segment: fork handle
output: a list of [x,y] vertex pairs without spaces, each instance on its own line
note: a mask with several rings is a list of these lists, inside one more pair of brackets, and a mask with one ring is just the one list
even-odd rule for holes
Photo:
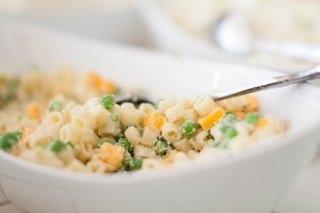
[[269,89],[282,87],[297,83],[303,82],[320,78],[320,65],[310,69],[290,74],[274,77],[253,83],[249,85],[232,89],[216,93],[211,97],[216,101],[218,101],[233,97],[234,97],[251,93],[255,92]]

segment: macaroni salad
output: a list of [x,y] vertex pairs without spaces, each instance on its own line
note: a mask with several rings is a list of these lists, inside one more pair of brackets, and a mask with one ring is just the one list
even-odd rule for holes
[[254,96],[248,95],[216,102],[212,98],[204,96],[186,100],[159,100],[155,105],[144,103],[137,106],[131,103],[115,104],[115,97],[120,91],[119,87],[112,81],[104,78],[92,70],[80,76],[65,68],[54,73],[31,70],[17,77],[11,74],[0,74],[0,146],[1,150],[23,159],[37,163],[79,172],[89,172],[106,173],[165,167],[179,162],[197,158],[204,153],[226,152],[260,142],[264,138],[278,134],[285,130],[285,123],[270,115],[263,115],[259,113],[259,100]]

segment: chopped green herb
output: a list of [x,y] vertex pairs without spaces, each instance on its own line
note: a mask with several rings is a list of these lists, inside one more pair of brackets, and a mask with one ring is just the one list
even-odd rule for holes
[[224,141],[222,142],[221,142],[217,148],[223,149],[227,149],[229,146],[229,141]]
[[171,147],[167,142],[166,140],[162,138],[163,139],[158,139],[154,145],[154,149],[156,154],[162,156],[164,156],[171,148]]
[[192,120],[187,120],[181,125],[180,130],[181,131],[183,135],[187,136],[189,138],[196,132],[197,124],[198,123],[196,123]]
[[16,95],[14,91],[12,90],[8,90],[4,95],[3,99],[5,104],[7,104],[12,101],[16,98]]
[[130,166],[132,159],[131,155],[129,154],[131,153],[127,153],[124,158],[122,162],[122,169],[126,171],[129,171],[130,170]]
[[47,147],[48,149],[57,154],[61,152],[61,151],[65,149],[65,143],[59,140],[54,140],[50,142]]
[[116,142],[117,141],[113,138],[111,137],[107,137],[105,138],[101,138],[99,142],[98,141],[98,145],[101,145],[105,143],[115,144]]
[[48,108],[49,112],[57,111],[61,111],[62,109],[62,103],[59,101],[54,101],[52,102],[51,102]]
[[229,127],[225,130],[224,135],[225,137],[229,139],[232,138],[236,137],[238,133],[235,127]]
[[207,144],[208,147],[211,148],[215,148],[219,146],[220,144],[221,143],[215,140],[210,140]]
[[135,93],[141,95],[146,95],[148,93],[147,90],[141,88],[137,90],[136,89]]
[[159,104],[160,106],[161,101],[163,101],[163,99],[160,99],[156,101],[154,105],[156,109],[159,109]]
[[18,141],[21,138],[22,134],[22,133],[17,131],[15,132],[9,132],[4,134],[0,136],[0,148],[6,151],[10,150]]
[[125,131],[132,125],[125,125],[123,126],[124,130]]
[[119,116],[117,114],[113,113],[111,115],[111,119],[113,122],[117,122],[119,120]]
[[33,63],[29,65],[28,70],[30,72],[39,72],[41,70],[39,65],[34,63]]
[[20,79],[16,78],[12,80],[7,83],[6,88],[6,89],[3,94],[2,98],[4,102],[4,104],[7,104],[12,101],[16,99],[17,95],[16,92],[17,94],[17,89],[20,82]]
[[118,140],[118,144],[125,148],[128,152],[132,152],[133,148],[133,147],[127,138],[123,137]]
[[43,144],[39,146],[43,147],[41,148],[48,149],[49,144]]
[[229,111],[225,113],[225,116],[232,116],[232,117],[236,118],[236,114],[233,112],[231,112]]
[[211,133],[210,129],[208,129],[207,132],[208,132],[208,136],[205,138],[208,140],[214,140],[214,138],[212,134]]
[[122,93],[122,88],[121,87],[117,87],[114,93],[114,94],[118,95]]
[[214,140],[210,140],[207,144],[208,149],[209,148],[224,149],[228,148],[230,140],[218,141]]
[[74,148],[74,144],[70,141],[69,141],[65,144],[71,147],[72,148]]
[[245,117],[244,120],[248,123],[253,124],[257,122],[258,119],[259,121],[260,115],[256,112],[250,112],[252,113],[248,113]]
[[100,101],[101,99],[101,102],[103,105],[107,110],[111,109],[114,105],[115,104],[115,100],[113,95],[108,95],[104,94],[106,95],[102,95]]

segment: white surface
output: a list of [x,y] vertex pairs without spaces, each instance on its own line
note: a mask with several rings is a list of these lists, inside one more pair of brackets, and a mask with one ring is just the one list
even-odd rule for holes
[[23,0],[0,0],[0,12],[8,14],[15,14],[38,13],[55,13],[57,14],[63,12],[69,12],[80,11],[84,12],[90,10],[101,10],[118,8],[122,8],[131,6],[135,2],[132,0],[39,0],[31,0],[27,1]]
[[[0,173],[7,175],[1,177],[1,184],[10,200],[32,212],[66,212],[81,212],[104,211],[107,204],[109,212],[127,212],[131,211],[146,212],[204,212],[211,211],[228,213],[229,212],[268,212],[280,191],[288,185],[300,171],[308,157],[310,157],[319,137],[316,126],[320,125],[319,108],[315,104],[320,98],[320,90],[303,84],[302,86],[280,89],[275,92],[260,93],[263,109],[290,122],[290,127],[287,133],[278,141],[271,145],[259,144],[243,153],[224,160],[213,162],[195,162],[189,167],[176,168],[167,172],[159,171],[137,173],[127,176],[122,174],[111,176],[88,175],[69,173],[28,163],[0,152]],[[276,74],[263,69],[197,60],[171,58],[163,55],[130,49],[108,44],[94,42],[50,31],[37,30],[23,25],[14,25],[0,28],[0,64],[2,68],[10,70],[22,70],[31,62],[45,68],[55,68],[61,64],[68,64],[72,67],[84,69],[88,67],[103,71],[121,84],[130,84],[149,89],[154,95],[166,94],[178,97],[194,94],[205,94],[211,91],[213,86],[224,88],[243,83],[249,78],[260,78]],[[297,108],[305,113],[300,115],[295,113]],[[213,85],[213,79],[219,79],[218,85]],[[126,205],[122,205],[124,200],[131,201]],[[164,204],[154,208],[160,201]],[[48,209],[47,206],[55,206],[55,209]],[[152,78],[144,79],[152,73]],[[130,75],[133,69],[135,75]],[[193,81],[196,75],[198,81]]]
[[23,210],[17,207],[10,203],[3,205],[0,206],[0,213],[28,213]]
[[4,195],[1,188],[0,189],[0,206],[7,203],[8,201]]
[[275,207],[276,212],[283,213],[320,213],[320,204],[319,200],[320,196],[320,158],[319,158],[309,164],[308,166],[300,176],[292,187],[290,187],[288,191],[284,193],[284,194],[277,203]]

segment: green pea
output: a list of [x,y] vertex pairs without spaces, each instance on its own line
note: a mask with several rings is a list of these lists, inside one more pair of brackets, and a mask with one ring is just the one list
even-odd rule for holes
[[143,162],[143,160],[142,159],[138,157],[132,158],[130,154],[131,153],[127,153],[122,162],[122,170],[129,171],[133,170],[137,170],[141,169]]
[[181,125],[180,130],[181,131],[183,135],[187,136],[189,138],[196,132],[197,124],[198,123],[196,123],[192,120],[187,120]]
[[131,153],[126,153],[126,154],[123,160],[122,161],[122,170],[128,171],[130,170],[130,166],[132,159],[131,155],[129,154]]
[[220,144],[221,143],[215,140],[210,140],[207,144],[208,147],[211,148],[215,148],[219,146]]
[[256,112],[250,112],[252,113],[248,113],[245,117],[244,120],[248,123],[252,124],[256,123],[259,118],[260,118],[260,115]]
[[52,101],[49,106],[48,109],[49,112],[57,111],[61,111],[62,109],[62,103],[59,101]]
[[0,148],[6,151],[10,150],[18,141],[21,138],[22,134],[21,132],[15,131],[17,132],[12,132],[6,133],[0,136]]
[[115,100],[113,95],[109,95],[105,94],[106,95],[102,95],[100,100],[103,105],[107,110],[111,109],[114,105],[115,104]]
[[133,147],[127,138],[123,137],[118,140],[118,144],[125,148],[128,152],[132,152],[133,148]]
[[168,144],[166,140],[162,139],[158,139],[154,145],[154,148],[153,148],[156,154],[162,156],[166,154],[171,148],[169,144]]
[[63,141],[58,140],[54,140],[50,142],[47,147],[48,149],[57,154],[61,152],[61,151],[65,149],[65,143],[61,142]]
[[224,133],[231,125],[237,121],[237,118],[235,114],[231,112],[227,112],[225,116],[223,118],[219,123],[219,127],[220,131]]
[[229,127],[225,130],[224,135],[225,137],[231,139],[229,138],[233,138],[237,136],[238,134],[237,130],[235,130],[237,129],[233,127]]
[[141,158],[135,157],[137,158],[133,158],[133,160],[131,162],[131,170],[137,170],[141,169],[143,164],[143,160]]
[[6,90],[4,91],[3,98],[5,104],[7,104],[12,101],[16,99],[17,95],[17,91],[20,81],[20,79],[18,78],[16,78],[12,80],[6,85]]
[[207,147],[210,148],[220,149],[224,149],[228,148],[229,144],[229,140],[218,141],[214,140],[211,140],[207,143]]
[[124,138],[126,136],[122,133],[119,134],[114,137],[116,141],[119,141],[120,138]]

